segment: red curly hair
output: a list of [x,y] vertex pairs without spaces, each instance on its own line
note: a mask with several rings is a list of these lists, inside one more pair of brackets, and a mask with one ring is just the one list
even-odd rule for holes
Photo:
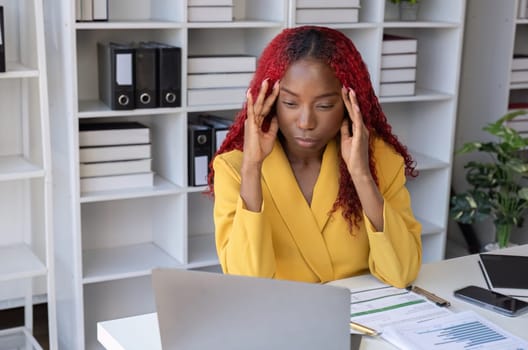
[[[376,135],[392,146],[404,159],[407,175],[416,176],[415,163],[404,145],[399,142],[388,123],[373,89],[368,70],[360,54],[350,39],[341,32],[327,27],[311,26],[302,26],[293,28],[285,29],[274,38],[263,51],[258,61],[258,65],[250,86],[250,90],[255,100],[264,79],[269,79],[268,96],[275,82],[281,79],[290,65],[298,60],[307,58],[319,60],[329,65],[343,86],[352,88],[355,92],[364,123],[371,135]],[[338,195],[335,201],[331,213],[341,207],[343,216],[351,226],[357,225],[361,217],[361,204],[351,178],[342,157],[340,157],[339,170],[340,174]],[[235,120],[217,154],[224,153],[233,150],[243,150],[244,134],[244,122],[247,118],[246,103],[237,114]],[[369,146],[369,165],[374,180],[378,183],[375,167],[375,160],[372,156],[372,141]],[[213,184],[214,172],[211,161],[210,165],[209,184],[210,193],[214,195],[214,188]]]

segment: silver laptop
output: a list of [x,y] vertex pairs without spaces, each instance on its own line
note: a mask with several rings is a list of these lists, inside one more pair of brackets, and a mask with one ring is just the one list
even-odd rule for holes
[[351,346],[349,323],[350,319],[350,294],[348,289],[333,286],[229,275],[218,273],[177,269],[154,269],[152,276],[162,346],[163,350],[238,350],[283,350],[348,350]]

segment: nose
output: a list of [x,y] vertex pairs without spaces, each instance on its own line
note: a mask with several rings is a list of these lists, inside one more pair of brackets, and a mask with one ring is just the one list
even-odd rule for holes
[[315,128],[316,124],[316,120],[314,115],[311,109],[309,108],[302,108],[301,112],[297,121],[297,124],[300,129],[306,130],[310,130]]

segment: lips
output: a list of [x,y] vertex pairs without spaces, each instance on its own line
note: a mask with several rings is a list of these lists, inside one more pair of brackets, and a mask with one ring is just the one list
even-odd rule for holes
[[317,142],[317,140],[312,138],[304,137],[295,137],[295,139],[298,145],[302,147],[310,147],[314,146]]

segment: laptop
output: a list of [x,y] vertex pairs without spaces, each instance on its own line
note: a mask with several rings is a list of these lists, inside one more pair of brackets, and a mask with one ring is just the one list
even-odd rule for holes
[[162,348],[166,350],[205,350],[209,349],[222,350],[249,350],[283,350],[348,350],[354,342],[354,348],[360,348],[357,338],[351,339],[349,326],[350,316],[350,293],[348,289],[334,286],[232,275],[210,272],[163,268],[153,270],[152,277]]

